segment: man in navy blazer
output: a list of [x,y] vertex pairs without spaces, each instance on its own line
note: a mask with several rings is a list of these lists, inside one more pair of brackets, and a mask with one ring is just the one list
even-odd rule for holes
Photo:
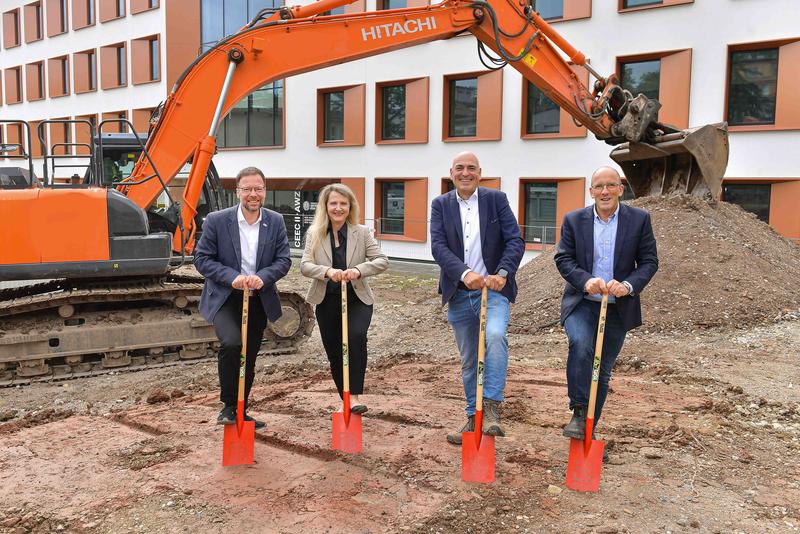
[[507,327],[509,318],[509,303],[515,301],[517,290],[515,276],[524,252],[524,245],[517,222],[504,193],[478,186],[482,172],[477,157],[469,152],[462,152],[454,158],[450,173],[455,189],[434,199],[432,203],[430,227],[432,254],[441,269],[439,287],[443,305],[448,304],[448,320],[452,327],[461,357],[463,386],[465,391],[467,422],[461,430],[447,436],[448,443],[460,445],[462,431],[474,431],[474,418],[476,403],[477,360],[481,290],[485,285],[488,289],[484,386],[484,432],[491,435],[504,436],[500,416],[508,359]]
[[594,205],[567,213],[563,220],[555,260],[558,270],[566,282],[561,304],[561,323],[565,328],[569,341],[567,372],[569,406],[574,415],[563,431],[565,437],[583,439],[591,379],[601,295],[607,293],[609,297],[594,420],[596,424],[600,417],[607,394],[613,366],[623,345],[626,333],[642,324],[640,294],[658,270],[657,249],[649,212],[620,203],[624,188],[619,174],[611,167],[601,167],[592,176],[589,190]]
[[[281,317],[281,307],[275,283],[287,274],[291,265],[289,245],[283,218],[277,213],[262,207],[266,190],[266,181],[262,172],[254,167],[247,167],[237,174],[237,195],[241,204],[210,214],[204,222],[202,236],[195,250],[195,267],[205,278],[199,309],[202,316],[214,326],[221,345],[218,357],[218,370],[221,390],[220,400],[225,404],[217,419],[217,424],[235,424],[237,393],[242,337],[241,327],[243,296],[245,291],[251,292],[248,317],[247,358],[245,381],[245,407],[254,379],[256,358],[268,320],[275,321]],[[262,428],[265,424],[256,420],[256,428]],[[253,420],[248,415],[244,420]]]

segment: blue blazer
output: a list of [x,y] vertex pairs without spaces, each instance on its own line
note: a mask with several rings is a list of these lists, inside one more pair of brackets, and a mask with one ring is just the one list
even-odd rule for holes
[[[616,299],[616,305],[626,331],[642,325],[641,307],[639,295],[655,274],[659,264],[657,256],[656,242],[649,213],[644,210],[620,204],[614,254],[614,279],[620,282],[628,281],[633,288],[633,295]],[[584,297],[583,287],[592,276],[594,240],[594,204],[568,213],[564,217],[554,262],[566,283],[561,303],[561,325]]]
[[[490,188],[478,187],[478,193],[481,245],[483,260],[489,274],[495,274],[502,268],[508,272],[507,282],[501,293],[514,303],[517,293],[516,274],[524,252],[524,242],[521,237],[518,224],[510,207],[505,193]],[[439,285],[439,292],[442,296],[442,304],[447,303],[456,292],[462,273],[469,268],[464,261],[464,249],[460,211],[455,190],[437,197],[432,201],[430,230],[432,255],[441,269]]]
[[[205,284],[202,292],[199,309],[201,314],[209,323],[213,323],[215,316],[233,290],[231,283],[241,272],[241,244],[236,210],[240,209],[240,204],[233,207],[210,213],[204,221],[202,236],[196,248],[194,260],[195,267],[205,278]],[[263,281],[264,285],[257,293],[269,320],[275,322],[282,314],[278,293],[274,283],[288,273],[291,265],[290,252],[285,225],[282,217],[277,213],[265,208],[261,208],[262,219],[258,238],[256,273]]]

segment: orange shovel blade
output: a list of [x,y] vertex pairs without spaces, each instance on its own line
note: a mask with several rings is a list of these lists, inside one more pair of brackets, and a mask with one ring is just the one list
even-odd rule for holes
[[362,452],[362,418],[360,414],[356,414],[350,413],[349,426],[345,420],[345,414],[341,412],[332,413],[332,448],[335,450],[340,450],[347,453],[358,453]]
[[243,421],[241,424],[241,432],[238,424],[224,425],[223,458],[223,466],[245,465],[254,463],[254,447],[255,425],[255,421]]
[[495,482],[495,437],[487,435],[481,436],[479,432],[462,432],[462,480],[467,482],[490,483]]
[[571,439],[569,453],[566,480],[566,486],[572,490],[588,492],[597,492],[599,489],[603,454],[605,443],[599,440],[591,440],[587,450],[585,439]]

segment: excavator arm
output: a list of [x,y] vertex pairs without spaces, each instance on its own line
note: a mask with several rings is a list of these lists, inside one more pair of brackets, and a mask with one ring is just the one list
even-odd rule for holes
[[[686,141],[691,135],[657,123],[659,103],[640,94],[636,98],[622,90],[615,75],[603,78],[591,68],[584,55],[573,47],[529,6],[508,0],[449,0],[433,6],[332,16],[319,16],[324,12],[346,4],[353,0],[322,0],[310,5],[280,9],[267,18],[257,19],[198,58],[181,76],[162,108],[161,115],[147,142],[147,155],[140,157],[129,180],[139,184],[121,187],[135,203],[146,209],[162,190],[158,180],[145,180],[158,170],[165,182],[171,179],[191,156],[192,166],[182,202],[183,235],[177,230],[173,245],[174,250],[192,249],[195,209],[207,168],[216,149],[215,134],[220,118],[226,115],[239,100],[271,81],[330,66],[470,32],[599,138],[619,146],[611,156],[622,166],[635,194],[665,192],[679,184],[690,193],[695,186],[717,198],[727,158],[727,131],[725,125],[707,126],[713,131],[704,137],[716,143],[711,148],[701,143],[698,152],[715,154],[722,167],[702,166]],[[592,90],[583,85],[562,53],[574,64],[587,69],[597,79]],[[659,136],[669,136],[669,152],[659,148]]]

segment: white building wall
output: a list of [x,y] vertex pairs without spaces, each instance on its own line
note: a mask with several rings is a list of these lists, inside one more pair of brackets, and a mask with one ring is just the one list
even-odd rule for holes
[[[485,142],[442,142],[443,75],[484,70],[477,56],[475,39],[469,34],[441,42],[431,43],[309,73],[288,79],[285,85],[286,148],[225,150],[213,159],[222,177],[232,177],[244,166],[257,165],[270,177],[365,177],[365,218],[374,219],[375,177],[428,177],[428,204],[440,191],[440,178],[446,176],[453,154],[470,149],[480,157],[484,176],[501,177],[501,188],[507,195],[513,211],[518,209],[519,177],[588,177],[598,166],[614,164],[607,156],[612,148],[589,135],[582,139],[520,140],[521,76],[509,66],[503,72],[502,140]],[[617,56],[692,48],[692,69],[689,126],[723,121],[728,44],[800,37],[800,5],[794,0],[697,0],[692,4],[619,14],[616,0],[594,0],[591,18],[553,24],[557,31],[590,58],[594,68],[604,75],[614,71]],[[71,116],[157,106],[167,95],[166,78],[165,0],[159,9],[112,21],[0,52],[0,69],[149,35],[161,33],[161,82],[131,86],[128,61],[128,87],[1,107],[2,117],[35,120],[45,117]],[[374,140],[376,82],[429,76],[429,143],[409,145],[375,145]],[[797,131],[732,133],[728,177],[800,177],[800,135]],[[366,83],[366,144],[362,147],[316,147],[316,89],[358,83]],[[430,260],[429,243],[383,241],[383,248],[390,256]],[[25,4],[17,0],[0,0],[0,13]],[[375,10],[375,0],[367,0],[367,9]]]

